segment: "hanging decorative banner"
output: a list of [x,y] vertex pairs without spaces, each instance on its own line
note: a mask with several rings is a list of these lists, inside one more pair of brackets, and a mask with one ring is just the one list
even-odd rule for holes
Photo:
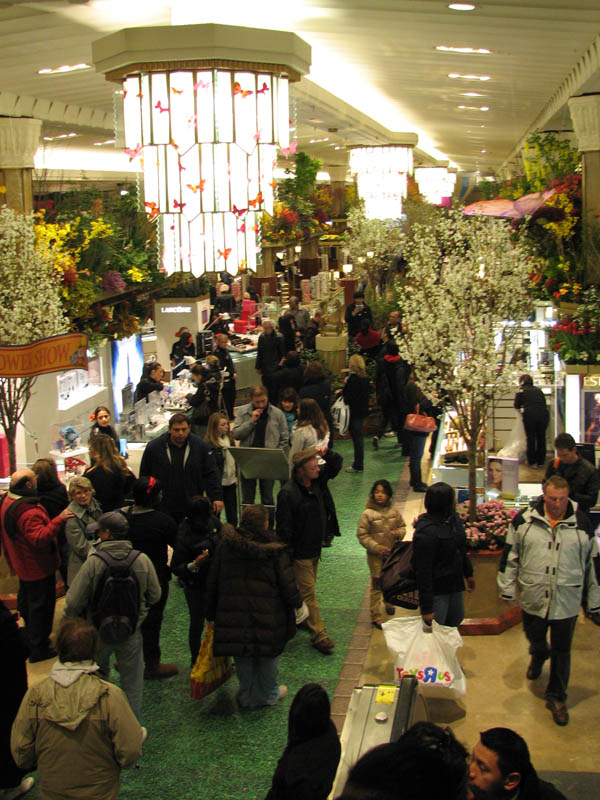
[[33,377],[42,374],[77,369],[88,369],[87,353],[88,339],[87,334],[79,333],[68,333],[47,338],[25,345],[18,345],[0,346],[0,378],[16,378]]

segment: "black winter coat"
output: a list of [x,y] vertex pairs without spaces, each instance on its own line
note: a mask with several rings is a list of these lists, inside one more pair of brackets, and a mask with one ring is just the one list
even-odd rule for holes
[[152,562],[156,571],[160,584],[168,583],[171,576],[168,564],[168,546],[174,547],[177,530],[177,525],[169,515],[154,509],[147,509],[136,506],[131,506],[120,509],[129,522],[128,538],[134,548],[146,554]]
[[[206,583],[209,573],[209,569],[219,541],[222,525],[220,520],[212,513],[205,526],[195,525],[187,518],[180,523],[177,533],[176,543],[171,562],[171,569],[185,584],[193,586],[200,586]],[[208,558],[201,562],[197,570],[190,570],[188,565],[207,549],[209,553]]]
[[18,786],[22,779],[29,770],[21,770],[16,764],[11,754],[10,747],[11,728],[24,695],[27,690],[27,675],[26,660],[29,654],[25,631],[18,627],[16,618],[0,599],[0,647],[2,651],[2,666],[0,670],[0,678],[4,687],[0,718],[0,791]]
[[[210,448],[200,437],[190,433],[187,441],[183,472],[183,488],[186,498],[190,499],[195,495],[207,494],[212,501],[224,499],[220,480],[214,457]],[[178,487],[174,487],[174,481],[179,479],[172,470],[168,444],[171,435],[167,432],[147,444],[140,466],[140,477],[152,476],[161,483],[163,492],[163,504],[165,509],[176,512],[181,512],[186,510],[174,506],[173,501],[178,495]]]
[[51,520],[69,505],[69,501],[65,485],[61,483],[56,484],[52,483],[46,483],[42,480],[38,480],[37,491],[39,502],[43,505],[47,512]]
[[129,469],[126,474],[119,470],[107,470],[101,465],[85,469],[84,476],[90,480],[94,489],[96,499],[100,505],[104,513],[121,508],[130,497],[135,477]]
[[276,393],[277,398],[280,398],[281,393],[284,389],[289,387],[294,388],[298,393],[302,385],[303,377],[303,366],[299,364],[295,366],[291,366],[286,359],[282,367],[275,372],[272,376],[272,384]]
[[263,333],[258,337],[257,352],[257,356],[255,364],[255,368],[262,371],[262,374],[269,376],[276,370],[285,354],[285,347],[283,337],[278,333],[274,331],[270,334]]
[[391,406],[396,408],[400,411],[404,411],[406,402],[405,397],[405,391],[408,374],[408,365],[404,360],[398,357],[385,356],[377,361],[376,370],[376,395],[378,403],[384,408]]
[[467,546],[465,530],[456,512],[446,520],[426,513],[420,516],[414,529],[412,566],[415,572],[418,587],[421,615],[433,612],[433,596],[464,591],[464,578],[473,576],[473,568],[466,552]]
[[236,371],[230,352],[226,349],[217,346],[213,353],[219,360],[221,369],[227,371],[227,376],[224,377],[224,385],[227,385],[231,383],[235,384],[235,381],[233,377]]
[[261,538],[243,528],[235,529],[227,524],[223,530],[209,576],[207,590],[207,619],[214,621],[214,640],[213,651],[216,656],[245,656],[274,658],[282,652],[287,641],[295,635],[295,609],[300,607],[302,602],[285,547],[271,531],[265,531]]
[[331,790],[341,755],[341,746],[335,725],[330,721],[326,732],[316,737],[287,746],[277,765],[272,781],[272,785],[265,800],[326,800]]
[[323,541],[327,539],[328,517],[322,489],[317,478],[308,487],[298,481],[295,470],[292,476],[279,491],[276,508],[276,528],[278,537],[289,546],[293,559],[306,559],[319,557]]
[[155,391],[161,391],[164,387],[163,382],[155,381],[148,377],[149,378],[142,378],[135,389],[134,398],[134,402],[137,402],[145,398],[147,399],[148,395]]
[[355,373],[351,372],[343,387],[342,394],[344,400],[349,407],[351,416],[360,419],[364,419],[368,416],[369,408],[369,381],[367,377],[361,377]]

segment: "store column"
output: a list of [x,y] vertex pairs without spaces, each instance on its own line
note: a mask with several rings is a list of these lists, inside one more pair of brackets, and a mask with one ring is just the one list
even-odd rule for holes
[[0,118],[0,207],[5,205],[19,212],[30,213],[33,209],[32,174],[34,163],[34,155],[38,147],[41,125],[41,120],[29,118],[8,118]]
[[346,165],[330,165],[325,167],[329,174],[330,178],[333,203],[332,213],[334,220],[344,216],[345,202],[345,194],[346,176],[348,168]]
[[[594,223],[598,225],[600,221],[600,93],[571,97],[568,103],[579,150],[582,154],[583,170],[582,195],[582,218],[589,224]],[[589,258],[585,266],[586,274],[586,283],[600,283],[600,263],[595,259]]]

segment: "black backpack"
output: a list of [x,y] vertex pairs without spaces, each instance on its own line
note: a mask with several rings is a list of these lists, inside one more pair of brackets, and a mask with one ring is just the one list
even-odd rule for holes
[[126,558],[117,559],[102,550],[92,553],[105,563],[106,567],[96,590],[92,605],[92,622],[99,632],[101,639],[107,644],[122,644],[135,632],[139,615],[139,585],[136,577],[131,568],[140,551],[131,549]]
[[419,605],[419,596],[416,579],[412,565],[413,541],[399,541],[394,544],[390,553],[384,560],[381,571],[380,584],[385,602],[409,609],[417,609]]

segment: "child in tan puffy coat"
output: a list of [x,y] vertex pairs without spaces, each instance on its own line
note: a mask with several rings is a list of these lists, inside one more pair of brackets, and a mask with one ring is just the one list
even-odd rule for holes
[[395,542],[404,538],[406,531],[406,525],[398,508],[392,504],[393,491],[389,482],[383,479],[375,482],[370,492],[366,507],[359,520],[357,534],[359,541],[367,549],[367,561],[371,576],[370,609],[372,625],[381,629],[384,611],[391,616],[394,612],[394,606],[384,603],[380,585],[380,577],[383,559],[390,551]]

